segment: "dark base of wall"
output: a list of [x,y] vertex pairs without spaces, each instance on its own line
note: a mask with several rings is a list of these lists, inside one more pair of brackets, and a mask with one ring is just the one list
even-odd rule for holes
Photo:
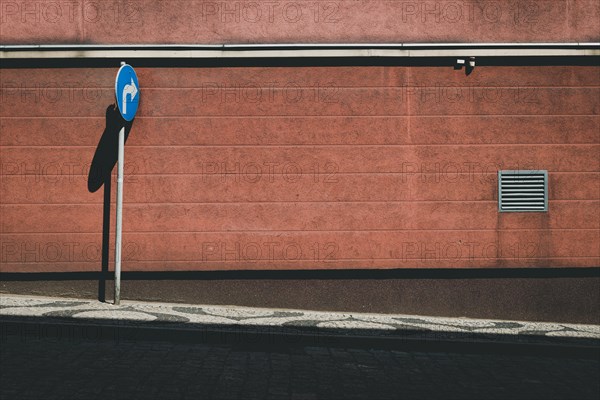
[[[172,274],[132,273],[123,275],[121,294],[123,299],[154,301],[339,311],[415,314],[437,316],[463,316],[467,317],[600,324],[600,269],[565,270],[519,270],[493,272],[471,271],[454,272],[441,270],[422,272],[418,271],[372,272],[365,271],[259,272],[196,273]],[[1,274],[0,293],[7,293],[71,297],[98,298],[102,290],[102,282],[85,274],[38,274]],[[113,281],[105,281],[107,302],[112,298]]]

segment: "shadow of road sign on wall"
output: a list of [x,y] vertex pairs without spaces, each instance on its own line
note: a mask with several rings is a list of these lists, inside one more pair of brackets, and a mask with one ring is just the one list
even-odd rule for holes
[[111,179],[112,171],[115,166],[117,161],[118,139],[118,132],[125,125],[125,141],[127,140],[133,121],[125,122],[115,104],[110,104],[106,110],[106,122],[104,130],[98,144],[90,166],[87,183],[89,192],[94,193],[104,185],[103,216],[102,239],[101,273],[98,290],[98,299],[105,302],[105,281],[108,274],[109,257],[110,221],[111,183]]

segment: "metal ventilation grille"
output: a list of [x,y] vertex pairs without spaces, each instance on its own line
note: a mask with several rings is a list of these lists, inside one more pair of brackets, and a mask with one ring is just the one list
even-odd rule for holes
[[548,176],[547,171],[533,170],[507,170],[498,172],[499,194],[499,212],[544,212],[548,210],[548,203],[547,188]]

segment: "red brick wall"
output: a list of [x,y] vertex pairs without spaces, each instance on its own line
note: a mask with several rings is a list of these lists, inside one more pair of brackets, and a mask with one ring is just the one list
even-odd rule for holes
[[600,40],[600,3],[596,0],[388,0],[252,0],[161,0],[72,0],[66,1],[44,0],[0,0],[0,43],[228,43],[355,42],[587,42]]
[[[137,68],[143,97],[125,149],[124,270],[207,270],[230,269],[584,267],[600,265],[600,67],[567,66],[477,67],[471,75],[446,67]],[[88,190],[88,169],[105,126],[105,108],[114,102],[114,68],[2,69],[1,127],[0,237],[2,241],[2,271],[98,271],[103,223],[103,188],[91,194]],[[549,173],[549,213],[497,213],[497,169],[547,169]]]
[[[599,266],[600,188],[600,67],[555,66],[495,67],[478,67],[470,76],[447,67],[138,68],[143,100],[126,147],[124,269],[131,270],[489,267]],[[504,42],[583,42],[600,40],[600,2],[595,0],[435,1],[167,1],[0,1],[0,43],[159,43]],[[105,109],[112,103],[115,68],[0,69],[0,230],[2,271],[97,271],[102,243],[104,189],[88,191],[88,173],[105,125]],[[549,169],[550,212],[528,214],[498,214],[496,202],[497,169]]]

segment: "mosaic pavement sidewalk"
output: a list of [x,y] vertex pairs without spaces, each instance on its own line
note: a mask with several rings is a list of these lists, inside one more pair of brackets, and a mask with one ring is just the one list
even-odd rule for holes
[[0,298],[0,318],[34,318],[39,321],[137,326],[189,330],[225,330],[263,332],[289,334],[312,334],[450,340],[500,340],[516,342],[556,342],[562,340],[579,340],[598,347],[600,340],[600,325],[513,321],[436,317],[394,314],[372,314],[240,307],[123,301],[120,306],[91,300],[27,296],[2,294]]

